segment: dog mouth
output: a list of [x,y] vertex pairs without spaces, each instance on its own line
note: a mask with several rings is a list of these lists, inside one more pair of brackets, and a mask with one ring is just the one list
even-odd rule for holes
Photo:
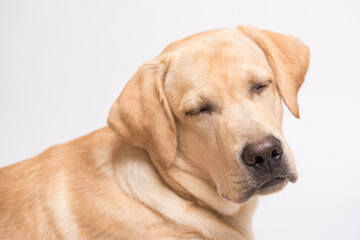
[[297,181],[297,177],[296,174],[290,174],[286,176],[272,176],[261,183],[257,183],[255,187],[254,184],[252,187],[248,188],[248,190],[239,194],[241,195],[232,199],[231,197],[227,197],[224,195],[221,196],[226,200],[234,202],[238,204],[242,204],[246,202],[253,196],[257,194],[260,195],[265,195],[273,193],[279,191],[284,188],[287,184],[289,182],[295,183]]
[[272,176],[268,179],[257,186],[256,194],[257,193],[261,195],[272,193],[280,190],[287,185],[288,182],[295,183],[297,180],[297,174],[288,172],[290,173],[288,173],[282,176]]
[[256,191],[256,193],[263,195],[264,194],[268,194],[274,192],[283,188],[289,180],[288,178],[280,177],[271,177],[269,180],[259,186],[259,187]]

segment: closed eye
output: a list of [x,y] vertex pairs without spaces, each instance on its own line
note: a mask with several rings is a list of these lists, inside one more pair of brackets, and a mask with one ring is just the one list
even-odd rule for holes
[[204,105],[204,106],[194,109],[190,110],[185,113],[186,116],[193,116],[201,114],[211,114],[213,110],[212,106],[210,105]]
[[268,80],[264,82],[259,84],[255,84],[252,88],[252,92],[255,93],[259,94],[260,93],[268,87],[272,82],[271,80]]
[[259,92],[266,88],[268,86],[266,85],[261,85],[256,87],[256,91]]

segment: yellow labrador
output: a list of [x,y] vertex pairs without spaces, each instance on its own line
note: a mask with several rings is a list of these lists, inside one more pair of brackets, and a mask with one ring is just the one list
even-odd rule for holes
[[293,156],[282,134],[282,99],[294,116],[299,117],[297,93],[304,80],[309,62],[309,52],[307,46],[294,37],[246,26],[238,28],[209,31],[195,35],[171,44],[155,59],[142,65],[126,86],[112,107],[108,119],[108,126],[70,142],[52,147],[35,157],[0,170],[0,239],[220,239],[252,239],[251,219],[259,195],[275,192],[284,187],[288,181],[295,182],[297,177]]

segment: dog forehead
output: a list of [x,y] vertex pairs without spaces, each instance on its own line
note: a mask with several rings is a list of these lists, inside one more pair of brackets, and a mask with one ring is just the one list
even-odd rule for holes
[[238,29],[227,29],[223,30],[212,31],[199,34],[176,43],[175,46],[171,46],[171,66],[165,84],[165,91],[183,95],[184,93],[198,89],[202,91],[211,90],[217,90],[227,92],[240,91],[247,85],[249,81],[257,81],[272,79],[272,71],[262,50],[250,39]]

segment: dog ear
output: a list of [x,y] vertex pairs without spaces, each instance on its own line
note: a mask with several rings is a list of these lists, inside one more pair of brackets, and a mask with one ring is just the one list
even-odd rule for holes
[[126,142],[144,149],[147,151],[156,167],[163,169],[167,169],[171,167],[175,157],[177,145],[175,122],[165,95],[164,88],[164,82],[168,67],[166,63],[153,61],[142,65],[132,79],[128,82],[120,95],[112,106],[107,120],[109,127],[123,138]]
[[275,75],[278,89],[281,96],[285,104],[293,115],[298,118],[300,117],[297,96],[298,91],[304,81],[305,75],[309,65],[309,58],[310,54],[307,46],[297,38],[293,36],[276,33],[266,30],[262,30],[248,26],[239,26],[238,28],[241,30],[261,48],[266,56],[267,60]]

